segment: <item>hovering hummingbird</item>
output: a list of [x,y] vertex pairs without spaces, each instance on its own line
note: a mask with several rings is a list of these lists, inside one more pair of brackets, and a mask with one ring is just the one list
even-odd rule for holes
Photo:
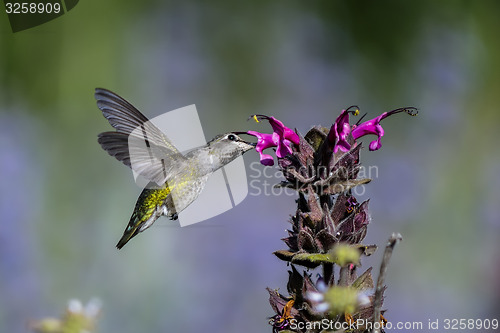
[[109,154],[151,182],[143,190],[138,199],[131,217],[123,235],[116,246],[120,250],[131,238],[150,227],[162,214],[173,220],[178,219],[178,214],[191,204],[199,195],[205,186],[210,175],[247,151],[255,147],[255,143],[246,142],[238,136],[241,132],[221,134],[217,136],[205,145],[194,149],[183,155],[158,128],[151,123],[148,118],[127,101],[111,91],[96,87],[95,94],[98,107],[108,121],[117,131],[103,132],[98,135],[98,142]]

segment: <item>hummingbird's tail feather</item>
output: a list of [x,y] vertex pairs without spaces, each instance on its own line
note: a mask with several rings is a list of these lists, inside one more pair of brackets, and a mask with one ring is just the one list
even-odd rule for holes
[[137,228],[136,228],[131,232],[127,232],[127,230],[125,231],[123,235],[119,241],[116,246],[118,248],[116,249],[121,249],[127,242],[139,233],[139,229]]
[[144,190],[138,200],[136,207],[124,232],[123,235],[116,246],[119,250],[129,241],[138,234],[142,232],[151,226],[159,217],[161,213],[157,208],[155,202],[151,202],[147,201],[148,195],[153,195],[158,191],[150,190]]

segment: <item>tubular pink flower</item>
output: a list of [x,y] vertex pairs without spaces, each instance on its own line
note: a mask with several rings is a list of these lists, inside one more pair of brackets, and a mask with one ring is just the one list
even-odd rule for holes
[[254,131],[247,131],[246,133],[253,136],[257,137],[257,141],[256,150],[260,155],[260,160],[261,164],[268,166],[272,166],[274,164],[273,157],[270,155],[263,153],[263,150],[271,147],[275,147],[276,145],[274,138],[274,133],[270,134],[262,133]]
[[299,144],[300,140],[299,136],[294,131],[287,127],[280,121],[273,117],[262,115],[254,115],[253,117],[257,120],[265,119],[268,120],[273,129],[273,133],[271,134],[262,133],[254,131],[246,131],[247,134],[257,137],[256,151],[260,153],[260,161],[262,165],[270,166],[274,164],[272,155],[264,154],[262,150],[273,147],[277,147],[276,154],[277,158],[282,158],[292,153],[291,144]]
[[263,116],[257,116],[263,119],[267,119],[272,127],[274,132],[274,133],[278,135],[280,139],[280,141],[287,140],[294,143],[295,144],[299,144],[300,140],[299,136],[291,129],[285,126],[282,122],[277,119],[273,117]]
[[[328,135],[328,139],[330,143],[334,145],[333,152],[337,153],[339,149],[344,152],[350,151],[351,146],[347,140],[348,136],[351,131],[351,127],[349,123],[349,113],[352,113],[354,115],[359,115],[359,110],[357,106],[352,106],[344,110],[343,110],[332,126]],[[353,107],[355,110],[350,111]]]
[[418,112],[416,108],[409,107],[411,108],[401,108],[397,109],[387,112],[382,113],[381,115],[373,119],[367,121],[357,126],[353,127],[351,132],[354,139],[355,140],[363,136],[372,134],[373,135],[377,135],[377,139],[373,141],[369,144],[369,150],[374,151],[380,149],[382,145],[380,140],[384,134],[384,130],[380,124],[381,121],[389,116],[397,113],[404,112],[414,117]]

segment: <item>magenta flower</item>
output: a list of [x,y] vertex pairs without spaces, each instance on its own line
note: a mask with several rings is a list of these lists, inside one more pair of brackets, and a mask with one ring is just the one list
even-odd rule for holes
[[[352,106],[344,110],[343,110],[332,126],[328,135],[328,139],[331,144],[334,144],[333,152],[337,153],[339,149],[344,152],[348,152],[351,147],[347,140],[348,136],[351,131],[351,127],[349,123],[349,113],[351,113],[355,116],[359,114],[359,110],[357,106]],[[350,111],[353,107],[355,109]]]
[[276,155],[278,158],[282,158],[292,153],[291,144],[299,144],[300,140],[299,136],[294,131],[287,127],[280,121],[273,117],[262,115],[253,115],[252,117],[258,121],[263,119],[268,120],[273,129],[273,134],[262,133],[254,131],[246,131],[247,134],[257,137],[256,151],[260,154],[260,163],[267,166],[272,166],[274,163],[273,157],[268,154],[264,154],[263,150],[273,147],[277,147],[276,151]]
[[260,155],[260,160],[261,164],[268,166],[272,166],[274,164],[273,157],[270,155],[263,153],[263,150],[272,147],[276,146],[275,140],[273,139],[274,133],[272,134],[261,133],[254,131],[247,131],[246,133],[253,136],[257,137],[257,141],[256,150]]
[[402,112],[405,112],[410,115],[413,116],[417,115],[418,112],[416,108],[410,107],[408,108],[401,108],[397,109],[387,112],[382,113],[381,115],[373,119],[367,121],[357,126],[353,126],[351,133],[355,141],[356,140],[363,136],[372,134],[377,136],[378,138],[370,143],[369,148],[370,151],[374,151],[380,149],[382,145],[380,141],[382,136],[384,135],[384,130],[380,124],[382,120],[391,115]]

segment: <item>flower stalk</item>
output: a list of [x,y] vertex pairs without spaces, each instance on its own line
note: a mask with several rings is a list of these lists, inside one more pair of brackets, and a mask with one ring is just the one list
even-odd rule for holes
[[[375,322],[375,318],[380,318],[381,314],[382,299],[382,295],[385,287],[384,286],[385,277],[387,273],[387,269],[388,263],[392,255],[393,250],[396,244],[402,240],[401,234],[397,233],[393,233],[390,238],[386,246],[383,258],[381,265],[376,288],[373,305],[374,309],[373,319]],[[375,327],[372,333],[380,333],[380,327]]]
[[[350,332],[364,332],[385,323],[382,309],[385,276],[387,272],[387,265],[395,245],[402,237],[398,234],[393,234],[386,249],[380,275],[375,289],[370,267],[358,275],[361,259],[374,253],[376,246],[362,244],[371,220],[368,207],[369,200],[359,202],[353,192],[353,188],[369,183],[371,179],[359,177],[361,144],[358,140],[366,135],[376,135],[377,139],[369,144],[370,151],[381,149],[380,139],[385,134],[380,122],[387,117],[398,113],[417,114],[416,109],[408,107],[386,112],[375,118],[356,125],[349,125],[349,116],[357,116],[360,110],[356,105],[343,110],[330,129],[315,126],[302,137],[275,118],[261,115],[252,116],[258,120],[268,120],[273,130],[272,134],[250,131],[246,133],[257,137],[258,141],[256,149],[261,155],[261,164],[274,165],[273,156],[261,153],[265,148],[276,147],[276,156],[285,180],[275,186],[293,189],[298,193],[297,208],[290,220],[291,227],[287,230],[288,236],[282,239],[288,248],[273,252],[278,258],[290,264],[287,295],[268,288],[271,306],[275,312],[270,321],[274,332],[301,332],[314,333],[334,331],[334,327],[329,329],[316,324],[326,319],[342,328],[348,327]],[[312,272],[316,267],[322,270]],[[299,271],[301,265],[304,269]]]

